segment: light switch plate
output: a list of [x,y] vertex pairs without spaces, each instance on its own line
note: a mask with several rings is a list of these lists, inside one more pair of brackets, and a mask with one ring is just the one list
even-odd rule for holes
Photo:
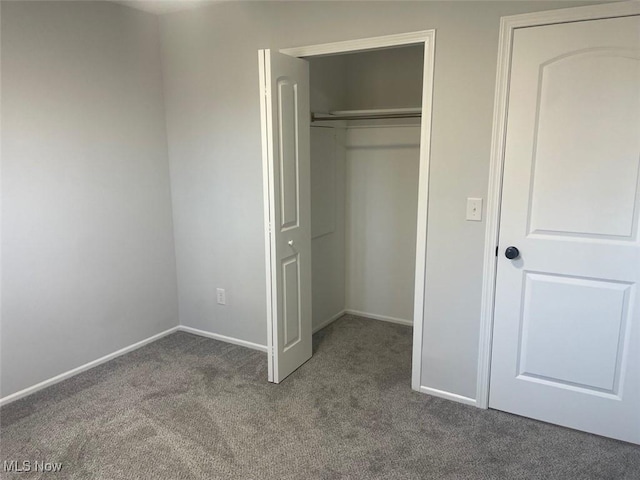
[[473,221],[482,221],[482,208],[483,198],[467,198],[466,215],[466,220]]
[[226,294],[225,290],[221,288],[217,288],[216,293],[217,299],[217,303],[221,305],[225,305],[226,303]]

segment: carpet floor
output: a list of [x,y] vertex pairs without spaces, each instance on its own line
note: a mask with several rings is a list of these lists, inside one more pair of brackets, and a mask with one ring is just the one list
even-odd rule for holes
[[61,472],[0,473],[1,478],[142,479],[511,479],[630,479],[640,479],[640,447],[491,410],[482,410],[411,391],[410,387],[412,331],[406,327],[346,315],[314,336],[314,357],[280,385],[268,384],[265,353],[184,333],[176,333],[0,409],[1,460],[62,462]]

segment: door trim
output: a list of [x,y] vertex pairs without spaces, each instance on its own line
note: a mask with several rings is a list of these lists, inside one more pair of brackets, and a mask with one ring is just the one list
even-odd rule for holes
[[490,371],[497,265],[497,251],[499,235],[500,209],[501,202],[509,86],[512,48],[514,30],[518,28],[629,16],[640,14],[640,1],[632,1],[563,9],[504,17],[501,18],[493,120],[493,126],[487,201],[482,294],[478,359],[476,405],[481,408],[489,408],[489,393]]
[[[431,142],[432,105],[434,77],[435,30],[428,30],[337,42],[281,49],[280,53],[298,57],[324,56],[422,44],[424,48],[424,56],[422,98],[422,116],[420,142],[419,179],[415,275],[413,333],[412,371],[412,390],[421,391],[422,337],[425,305],[424,290],[425,284],[429,171]],[[271,253],[269,227],[269,192],[265,189],[265,215],[267,267],[267,309],[268,335],[271,335],[273,319],[271,300],[272,282],[269,257]],[[263,174],[267,174],[269,166],[263,164]],[[270,365],[273,353],[268,351]],[[265,99],[261,98],[261,106]]]
[[263,196],[265,236],[265,262],[267,285],[266,312],[268,329],[267,334],[268,376],[268,381],[273,383],[274,377],[273,328],[273,318],[272,284],[276,284],[275,274],[272,270],[271,261],[275,248],[271,241],[271,204],[275,201],[273,195],[270,183],[272,165],[269,161],[268,148],[268,131],[270,128],[268,125],[272,120],[267,114],[266,68],[266,57],[265,50],[262,49],[258,51],[259,68],[260,102],[260,108],[261,118],[266,119],[266,123],[261,122],[261,140],[263,175]]

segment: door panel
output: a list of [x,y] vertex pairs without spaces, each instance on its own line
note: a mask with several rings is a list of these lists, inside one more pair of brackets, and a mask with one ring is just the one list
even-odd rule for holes
[[[640,311],[637,298],[640,278],[640,243],[638,235],[640,152],[640,17],[634,16],[515,29],[513,40],[497,275],[489,407],[640,444]],[[510,244],[519,248],[521,256],[510,261],[503,253]]]
[[[630,49],[597,48],[565,55],[541,65],[536,117],[532,170],[533,174],[533,187],[531,193],[531,231],[562,233],[573,235],[587,234],[614,237],[630,237],[636,215],[635,208],[639,164],[638,149],[640,134],[636,127],[640,120],[638,64],[639,60]],[[616,168],[611,168],[602,158],[616,158]],[[613,132],[608,123],[612,118],[616,118],[616,128]]]
[[625,338],[625,326],[628,314],[630,286],[624,283],[597,281],[591,279],[526,272],[525,278],[520,346],[518,358],[518,369],[519,379],[538,378],[564,385],[573,385],[616,394],[617,375]]
[[280,174],[279,179],[280,183],[279,187],[281,195],[281,229],[298,228],[299,202],[299,193],[297,138],[297,87],[286,77],[278,79],[277,111],[278,119],[278,154]]
[[269,380],[278,383],[309,359],[312,353],[311,298],[310,166],[309,111],[309,80],[308,65],[306,61],[267,50],[261,50],[259,55],[262,99],[263,155],[265,185],[269,199],[266,213],[269,281],[268,286],[269,312],[270,316],[268,338],[269,360]]
[[300,273],[298,255],[295,255],[284,260],[282,264],[283,274],[282,302],[284,308],[283,312],[284,322],[284,334],[283,351],[286,351],[296,345],[300,340],[301,323],[300,308],[300,299],[301,295],[300,288]]

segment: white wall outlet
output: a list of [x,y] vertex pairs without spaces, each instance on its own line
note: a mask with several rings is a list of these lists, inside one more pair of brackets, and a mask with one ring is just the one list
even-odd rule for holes
[[467,198],[466,215],[466,220],[473,221],[482,221],[482,208],[483,198]]
[[216,289],[217,297],[217,303],[221,305],[226,305],[226,294],[225,289],[219,288]]

